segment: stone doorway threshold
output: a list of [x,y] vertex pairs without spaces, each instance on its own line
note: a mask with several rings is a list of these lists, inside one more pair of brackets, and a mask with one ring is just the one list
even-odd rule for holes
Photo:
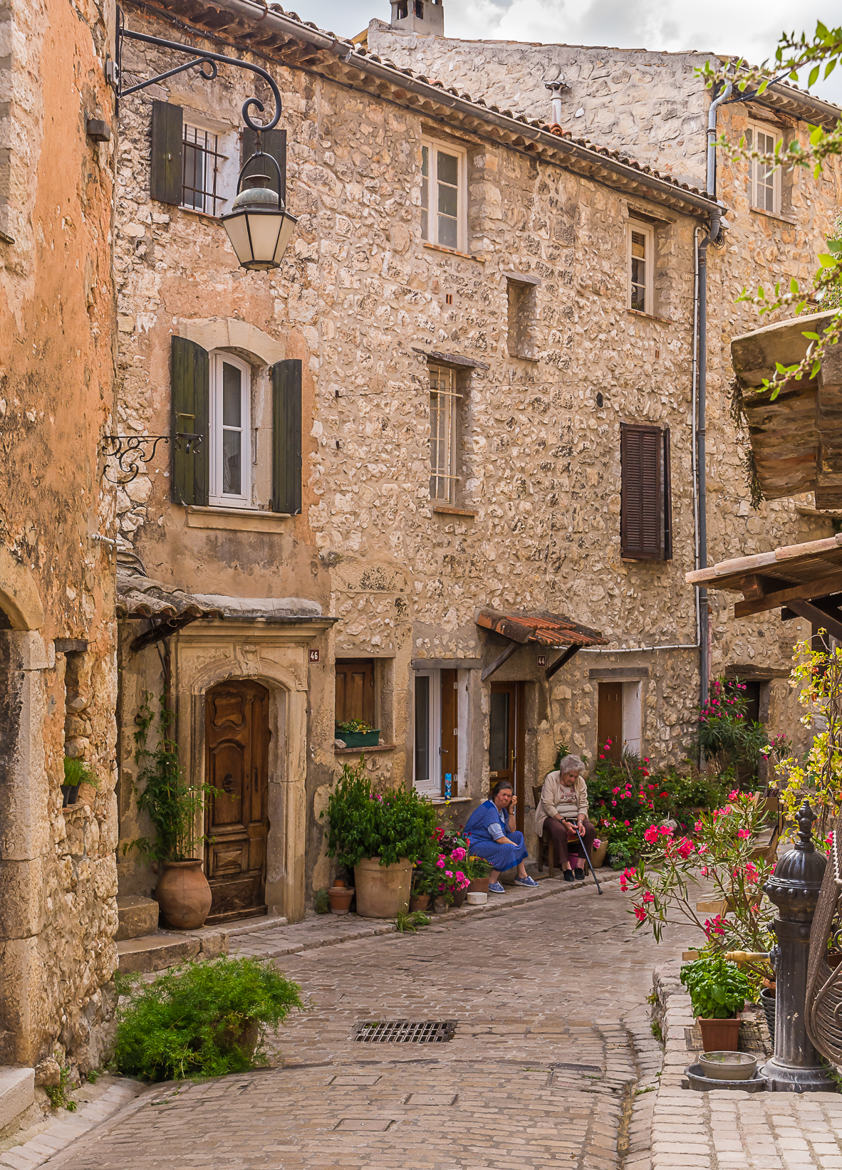
[[150,973],[166,969],[190,959],[208,959],[229,953],[229,939],[244,934],[252,935],[267,930],[274,930],[287,925],[286,917],[265,915],[251,919],[242,919],[192,931],[158,930],[152,933],[117,941],[118,968],[121,973]]

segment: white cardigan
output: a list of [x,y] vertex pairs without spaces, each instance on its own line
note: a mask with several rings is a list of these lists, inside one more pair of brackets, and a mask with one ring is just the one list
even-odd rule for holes
[[574,786],[572,801],[567,795],[570,790],[562,786],[560,772],[556,770],[548,773],[544,780],[540,799],[535,812],[535,832],[540,837],[543,832],[544,823],[547,818],[559,816],[571,821],[576,821],[580,815],[587,816],[588,810],[587,786],[583,776],[577,776]]

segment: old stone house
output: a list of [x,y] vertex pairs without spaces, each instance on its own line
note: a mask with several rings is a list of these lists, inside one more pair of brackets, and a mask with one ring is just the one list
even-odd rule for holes
[[[207,802],[205,847],[216,917],[277,911],[300,917],[311,890],[327,883],[320,814],[340,765],[359,752],[340,746],[334,723],[358,717],[381,730],[366,759],[376,776],[392,783],[413,783],[459,812],[484,793],[491,776],[512,775],[528,831],[531,787],[551,765],[559,741],[593,756],[606,739],[665,761],[685,751],[698,698],[700,646],[708,642],[696,596],[683,582],[698,556],[699,252],[723,208],[706,190],[702,164],[709,97],[691,71],[691,57],[666,58],[649,89],[610,51],[543,46],[519,75],[512,65],[521,47],[454,45],[441,37],[371,26],[367,49],[330,35],[277,8],[242,0],[150,0],[126,6],[134,28],[261,61],[284,95],[283,132],[266,135],[263,147],[278,159],[289,209],[299,218],[282,266],[271,274],[239,271],[218,217],[254,144],[239,133],[237,110],[253,91],[245,74],[224,68],[211,86],[194,73],[171,78],[122,109],[115,262],[119,287],[118,413],[121,432],[173,435],[174,460],[161,451],[121,495],[120,839],[143,832],[133,796],[133,717],[146,697],[170,696],[185,769],[226,793]],[[719,163],[729,228],[721,248],[707,248],[707,543],[801,540],[829,532],[829,520],[782,502],[755,513],[743,506],[744,474],[728,406],[723,338],[743,310],[733,296],[778,266],[802,279],[833,220],[839,185],[833,176],[818,195],[788,175],[779,188],[755,164]],[[713,666],[753,679],[764,714],[772,721],[785,709],[789,631],[762,616],[733,628],[725,609],[712,608]],[[817,105],[793,89],[724,109],[720,125],[737,134],[750,122],[768,133],[805,135]],[[552,126],[544,82],[582,61],[571,95],[562,94],[560,126]],[[166,69],[166,51],[133,45],[123,67],[134,77]],[[155,878],[135,855],[120,859],[121,891],[148,893]],[[605,131],[601,146],[577,137],[565,101]],[[483,60],[493,94],[467,61]]]
[[[7,1092],[19,1107],[31,1099],[33,1064],[41,1081],[56,1077],[68,1053],[88,1067],[102,1063],[96,1025],[108,1009],[101,990],[115,967],[116,819],[116,623],[114,613],[113,491],[103,479],[101,439],[110,427],[113,387],[114,293],[111,269],[113,98],[104,70],[114,37],[114,4],[104,0],[4,0],[0,5],[0,339],[0,572],[0,1064],[31,1067],[3,1073],[0,1083],[0,1116],[7,1123]],[[64,758],[80,760],[95,783],[82,783],[75,804],[63,808]]]

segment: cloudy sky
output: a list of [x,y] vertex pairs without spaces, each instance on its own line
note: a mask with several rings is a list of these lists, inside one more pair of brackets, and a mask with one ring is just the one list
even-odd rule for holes
[[[813,32],[817,19],[838,24],[838,0],[800,0],[796,17],[792,0],[680,0],[445,0],[445,33],[455,37],[518,40],[670,50],[691,49],[741,55],[758,63],[772,54],[782,29]],[[389,21],[389,0],[286,0],[285,7],[295,9],[302,18],[343,36],[354,36],[374,17]],[[815,92],[842,105],[842,67],[824,84],[817,84]]]

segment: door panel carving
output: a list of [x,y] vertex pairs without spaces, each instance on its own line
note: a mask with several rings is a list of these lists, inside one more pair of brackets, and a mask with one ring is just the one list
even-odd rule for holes
[[206,704],[206,774],[208,783],[217,791],[205,801],[206,869],[213,897],[209,922],[265,913],[265,869],[268,826],[268,751],[270,734],[268,723],[269,693],[262,685],[250,681],[236,681],[215,686],[208,694]]

